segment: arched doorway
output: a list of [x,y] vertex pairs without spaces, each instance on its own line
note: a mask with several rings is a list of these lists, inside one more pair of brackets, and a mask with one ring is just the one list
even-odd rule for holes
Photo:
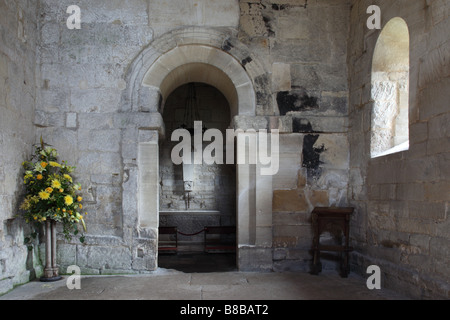
[[[236,39],[228,32],[215,29],[195,27],[176,30],[166,34],[154,41],[138,55],[130,66],[125,79],[128,85],[122,96],[122,120],[120,124],[124,131],[122,138],[128,158],[124,158],[126,178],[123,183],[123,199],[124,221],[134,232],[130,234],[132,242],[133,264],[144,270],[155,270],[158,266],[158,239],[160,202],[159,153],[160,143],[167,135],[162,115],[168,98],[175,89],[185,84],[193,82],[211,85],[220,91],[228,102],[230,111],[230,122],[234,130],[252,128],[255,124],[252,119],[256,116],[256,97],[269,90],[267,80],[268,74],[257,57],[250,55],[250,50]],[[259,175],[259,165],[239,164],[236,168],[236,214],[237,266],[239,270],[271,270],[273,261],[272,234],[272,177]],[[247,144],[244,142],[236,142],[238,152]]]
[[[236,227],[236,164],[209,164],[205,163],[192,165],[174,164],[171,158],[172,149],[180,142],[171,140],[173,131],[185,127],[193,127],[189,122],[195,116],[197,121],[201,121],[203,130],[210,129],[218,129],[224,137],[230,122],[230,109],[228,101],[222,93],[214,87],[205,83],[191,82],[176,88],[168,97],[164,105],[163,118],[166,130],[166,137],[160,142],[159,173],[160,184],[159,205],[159,228],[177,227],[177,251],[171,249],[175,235],[160,234],[158,256],[158,263],[159,267],[178,270],[186,272],[207,272],[228,271],[236,268],[235,248],[236,234],[208,236],[220,241],[218,246],[213,250],[205,250],[205,236],[203,230],[207,227]],[[192,182],[188,191],[184,184],[186,179]],[[203,141],[202,146],[202,153],[210,142]]]

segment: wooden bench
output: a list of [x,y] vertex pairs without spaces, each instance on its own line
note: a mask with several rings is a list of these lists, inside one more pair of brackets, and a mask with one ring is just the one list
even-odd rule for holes
[[[204,252],[236,252],[236,226],[206,226],[204,229]],[[230,235],[234,235],[231,238]]]
[[[158,251],[165,252],[177,252],[178,248],[178,232],[177,227],[159,227]],[[161,235],[168,235],[168,237],[165,237]]]

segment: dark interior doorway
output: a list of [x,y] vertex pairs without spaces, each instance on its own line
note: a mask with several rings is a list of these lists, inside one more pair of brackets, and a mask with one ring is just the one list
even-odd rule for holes
[[[160,228],[175,227],[177,231],[177,239],[176,250],[158,250],[158,267],[178,270],[184,272],[219,272],[236,270],[236,252],[225,251],[205,252],[205,240],[203,229],[207,227],[236,227],[236,166],[227,164],[196,164],[193,170],[193,186],[187,202],[186,197],[185,177],[183,173],[183,165],[175,165],[171,159],[171,151],[179,142],[171,140],[172,132],[180,127],[184,128],[184,122],[186,118],[187,101],[191,101],[189,105],[195,102],[196,116],[196,121],[202,121],[204,129],[219,129],[224,138],[231,121],[229,103],[223,94],[215,87],[202,83],[189,83],[174,90],[169,96],[164,106],[163,117],[166,129],[166,140],[161,144],[159,169],[160,183],[160,203],[159,224]],[[160,235],[159,247],[165,239],[173,243],[174,235]],[[229,243],[229,235],[211,235],[223,240]],[[195,90],[195,101],[191,102],[193,86]],[[203,149],[211,143],[203,141]],[[235,243],[236,234],[232,242]]]

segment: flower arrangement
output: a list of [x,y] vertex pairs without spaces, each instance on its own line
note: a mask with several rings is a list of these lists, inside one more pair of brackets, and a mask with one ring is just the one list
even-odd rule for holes
[[[41,137],[40,146],[37,146],[35,152],[30,161],[26,161],[22,163],[25,170],[23,183],[26,185],[26,195],[20,207],[24,212],[25,221],[28,223],[42,223],[48,220],[52,220],[63,223],[63,232],[67,240],[71,239],[71,234],[78,235],[78,223],[82,224],[84,231],[86,231],[86,227],[83,216],[80,212],[83,208],[82,203],[82,197],[77,194],[81,189],[81,185],[73,181],[71,174],[76,167],[67,165],[66,161],[57,162],[58,155],[56,150],[46,145],[45,147]],[[79,240],[84,243],[84,236],[82,235]]]

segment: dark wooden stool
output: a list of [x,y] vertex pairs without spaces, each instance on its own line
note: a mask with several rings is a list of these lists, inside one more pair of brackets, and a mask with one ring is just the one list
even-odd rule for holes
[[[341,252],[341,277],[345,278],[348,277],[349,271],[349,253],[354,249],[349,246],[349,223],[351,214],[354,212],[354,208],[321,207],[316,207],[312,212],[312,221],[314,233],[312,249],[313,257],[313,262],[311,274],[318,275],[322,270],[322,265],[320,261],[320,252],[322,251]],[[329,230],[330,225],[341,229],[345,237],[345,242],[341,245],[320,245],[320,235],[324,232]]]

